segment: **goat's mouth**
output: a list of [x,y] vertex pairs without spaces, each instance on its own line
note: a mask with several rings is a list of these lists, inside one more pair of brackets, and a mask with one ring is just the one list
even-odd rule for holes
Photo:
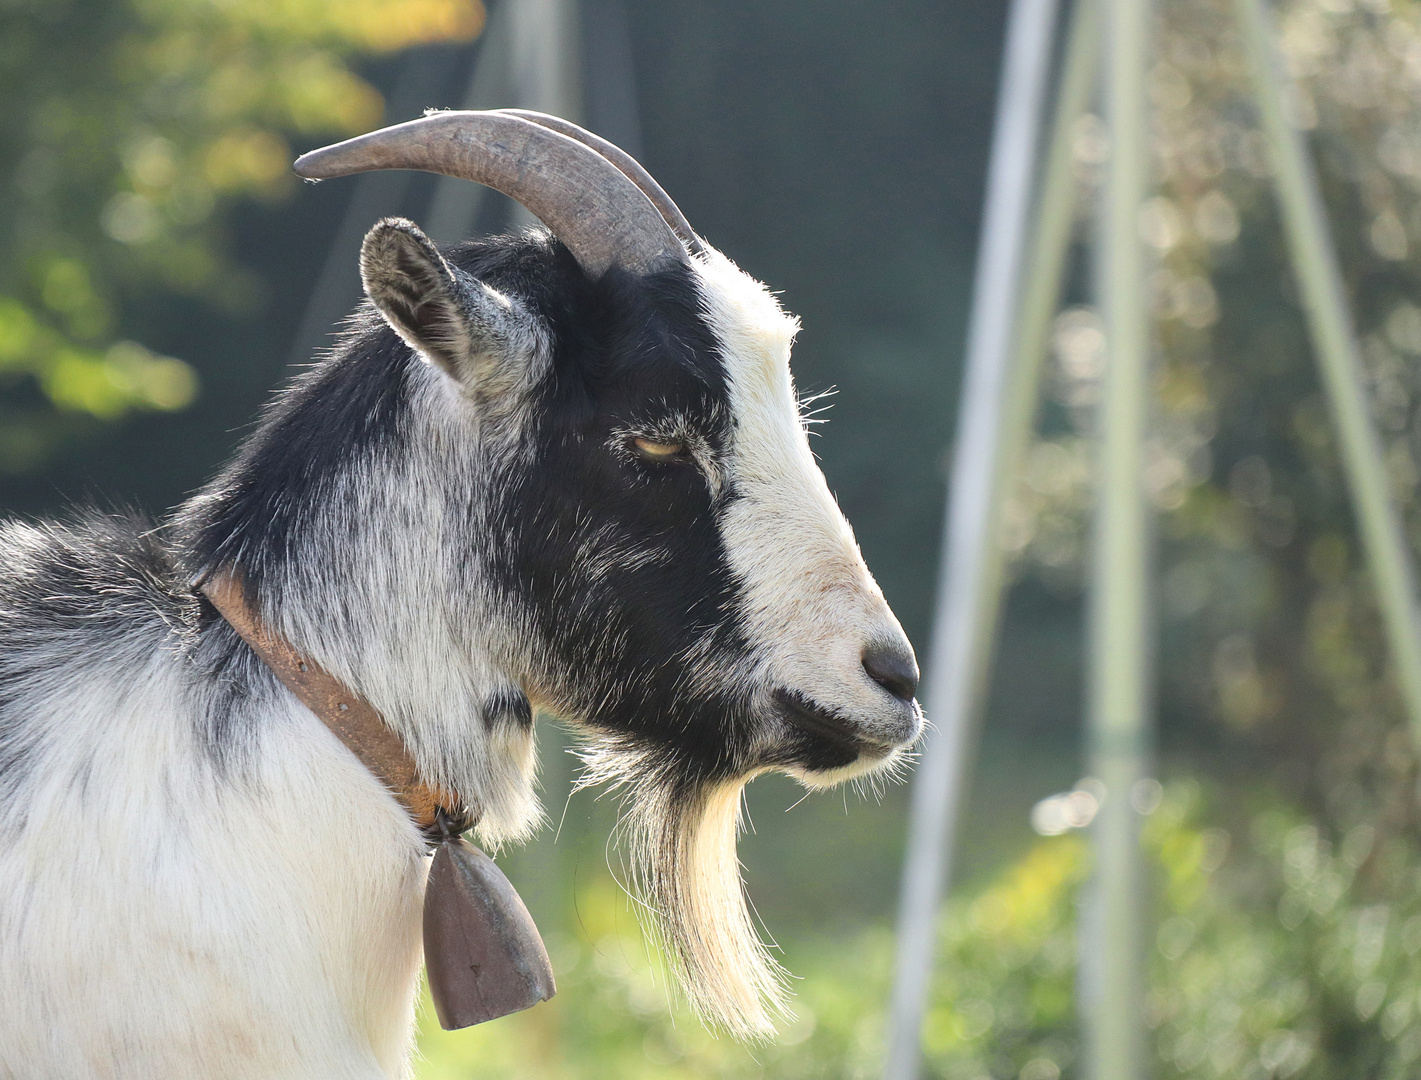
[[864,757],[875,759],[886,757],[894,750],[893,746],[866,737],[855,729],[851,722],[795,691],[777,688],[772,694],[778,715],[791,730],[791,744],[786,749],[790,764],[816,772],[836,770],[852,764]]

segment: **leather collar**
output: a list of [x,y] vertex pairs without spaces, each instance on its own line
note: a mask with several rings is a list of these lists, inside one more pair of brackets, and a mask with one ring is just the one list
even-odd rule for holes
[[427,784],[400,739],[372,705],[263,624],[246,595],[239,568],[228,567],[193,583],[244,641],[302,703],[323,721],[408,812],[435,850],[424,894],[423,943],[430,991],[441,1026],[450,1031],[525,1009],[556,994],[553,969],[535,925],[513,886],[489,857],[458,835],[475,823],[456,794]]
[[464,831],[474,823],[458,794],[426,783],[420,776],[418,767],[397,734],[371,704],[263,624],[247,597],[239,568],[226,567],[200,579],[195,586],[258,657],[297,698],[313,712],[393,795],[430,840]]

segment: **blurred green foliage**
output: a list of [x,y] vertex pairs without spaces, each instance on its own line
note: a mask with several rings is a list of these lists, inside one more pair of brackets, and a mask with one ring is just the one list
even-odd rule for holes
[[[1257,129],[1231,2],[1183,0],[1159,7],[1157,56],[1150,72],[1157,193],[1141,210],[1139,231],[1158,256],[1152,284],[1159,362],[1146,483],[1160,516],[1160,709],[1166,762],[1210,775],[1217,797],[1196,840],[1167,832],[1180,807],[1158,815],[1148,832],[1164,872],[1156,900],[1159,937],[1150,1007],[1160,1077],[1411,1076],[1421,1055],[1418,885],[1421,875],[1415,751],[1390,676],[1387,652],[1279,226],[1266,148]],[[1421,7],[1413,3],[1284,0],[1277,12],[1298,115],[1311,137],[1364,351],[1373,416],[1415,551],[1421,538],[1417,464],[1421,459],[1421,307],[1421,155]],[[1091,500],[1091,439],[1104,355],[1100,321],[1090,305],[1076,305],[1059,317],[1045,433],[1032,449],[1004,540],[1020,557],[1017,572],[1065,595],[1079,590]],[[1088,207],[1108,155],[1101,122],[1088,116],[1076,133],[1077,167]],[[1182,869],[1174,847],[1187,842],[1221,850],[1234,838],[1228,863],[1207,881]],[[1271,808],[1243,816],[1265,793]],[[999,1061],[989,1075],[1016,1075]]]
[[680,1003],[654,950],[644,936],[623,890],[606,876],[580,887],[577,926],[547,936],[557,974],[559,996],[522,1014],[461,1032],[440,1032],[427,1001],[422,1011],[419,1080],[532,1077],[560,1080],[618,1077],[627,1080],[696,1080],[709,1077],[748,1078],[769,1074],[790,1078],[869,1074],[876,1069],[877,1015],[864,1007],[866,990],[886,987],[892,955],[888,936],[880,932],[845,942],[823,943],[812,961],[815,971],[799,985],[795,1020],[785,1025],[774,1045],[747,1048],[709,1033]]
[[[1170,785],[1143,831],[1152,869],[1156,928],[1146,1011],[1155,1051],[1152,1074],[1163,1080],[1262,1080],[1272,1077],[1318,1080],[1362,1076],[1398,1079],[1416,1074],[1421,1038],[1416,1020],[1421,998],[1421,862],[1414,844],[1394,839],[1381,843],[1373,826],[1360,825],[1332,844],[1316,824],[1288,805],[1259,792],[1244,806],[1218,805],[1222,792],[1186,780]],[[946,1080],[1080,1077],[1076,1016],[1078,907],[1090,897],[1081,885],[1088,873],[1088,848],[1074,835],[1045,840],[983,892],[950,905],[941,924],[942,963],[935,991],[928,1051],[934,1074]]]
[[352,58],[435,41],[471,39],[483,26],[480,0],[259,0],[9,0],[0,6],[0,155],[12,173],[0,216],[0,471],[37,469],[80,418],[110,420],[133,410],[177,410],[191,403],[199,387],[192,367],[125,339],[125,305],[142,290],[160,289],[226,310],[250,307],[262,283],[228,256],[224,213],[237,199],[278,199],[294,189],[287,135],[345,135],[365,130],[381,119],[382,96],[348,65]]
[[[1362,1075],[1393,1080],[1415,1075],[1421,1058],[1421,855],[1410,841],[1382,838],[1372,825],[1359,825],[1333,843],[1316,823],[1274,796],[1256,792],[1246,805],[1230,805],[1225,790],[1185,780],[1170,784],[1144,827],[1157,925],[1151,945],[1148,1018],[1159,1080],[1325,1080]],[[581,888],[577,928],[548,935],[561,990],[552,1003],[464,1032],[440,1032],[425,1002],[419,1080],[638,1078],[868,1078],[881,1074],[882,1003],[889,987],[892,936],[877,928],[841,938],[823,936],[798,956],[796,1020],[769,1046],[746,1048],[713,1037],[679,1007],[622,891],[606,876]],[[939,925],[939,962],[925,1030],[928,1075],[947,1080],[1062,1080],[1080,1076],[1078,932],[1081,904],[1089,904],[1089,847],[1078,833],[1042,840],[985,884],[948,902]]]

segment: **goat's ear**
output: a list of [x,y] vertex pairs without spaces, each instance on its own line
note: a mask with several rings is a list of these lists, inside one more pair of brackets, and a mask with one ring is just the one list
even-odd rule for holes
[[482,396],[508,389],[510,368],[521,368],[525,378],[528,357],[517,355],[530,345],[530,320],[507,296],[451,267],[424,233],[409,220],[390,218],[378,222],[365,237],[359,259],[364,289],[390,326],[413,348],[468,389]]

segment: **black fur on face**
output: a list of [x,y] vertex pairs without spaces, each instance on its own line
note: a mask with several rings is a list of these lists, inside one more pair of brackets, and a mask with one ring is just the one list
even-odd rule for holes
[[[495,590],[515,625],[498,637],[505,662],[537,698],[565,716],[675,758],[689,777],[729,777],[752,767],[756,751],[748,697],[736,682],[748,649],[736,623],[737,584],[726,560],[716,514],[736,495],[722,468],[731,425],[723,365],[689,269],[679,265],[645,278],[614,271],[590,282],[562,246],[536,233],[520,241],[468,243],[447,255],[465,283],[482,283],[519,300],[546,331],[550,360],[516,402],[484,406],[473,392],[465,403],[469,457],[478,460],[476,487],[453,483],[445,510],[479,580],[462,588]],[[357,462],[406,453],[421,419],[412,401],[427,365],[384,324],[362,315],[336,357],[305,374],[273,407],[234,463],[188,512],[193,570],[238,561],[254,590],[282,587],[283,570],[307,559],[325,525],[317,511]],[[635,448],[638,437],[686,448],[669,461],[648,460]],[[476,446],[495,427],[512,428],[513,453]],[[339,564],[320,567],[321,574],[341,574]]]
[[[605,784],[623,794],[622,831],[634,883],[695,1008],[743,1038],[769,1034],[784,999],[784,973],[764,949],[749,919],[735,853],[741,789],[758,770],[795,760],[812,769],[842,766],[858,756],[794,732],[786,737],[756,704],[752,650],[738,619],[744,591],[729,563],[720,517],[739,495],[726,465],[735,423],[720,344],[706,322],[697,284],[686,267],[637,279],[613,271],[595,284],[570,274],[535,307],[551,328],[552,360],[520,409],[520,453],[508,456],[490,487],[491,517],[485,530],[487,575],[524,622],[523,678],[531,693],[590,732],[583,784]],[[519,287],[456,253],[454,263],[509,292]],[[637,439],[679,451],[657,460],[638,452]]]
[[[727,562],[717,520],[717,510],[736,495],[722,471],[732,421],[718,346],[700,315],[695,285],[684,267],[674,267],[654,277],[637,279],[614,273],[582,291],[564,326],[554,317],[552,364],[522,411],[524,453],[493,484],[493,535],[507,541],[489,554],[494,578],[524,615],[538,643],[526,677],[549,704],[582,722],[675,759],[689,778],[730,777],[748,769],[756,746],[748,703],[734,675],[744,669],[748,647],[735,622],[737,585]],[[637,438],[682,449],[668,460],[649,460],[637,450]]]

